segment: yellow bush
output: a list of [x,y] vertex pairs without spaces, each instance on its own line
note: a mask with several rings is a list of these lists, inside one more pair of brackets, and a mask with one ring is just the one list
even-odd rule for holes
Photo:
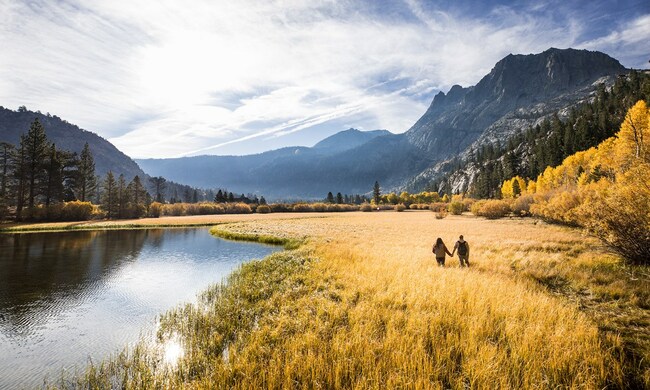
[[91,218],[94,210],[94,206],[90,202],[73,201],[69,202],[65,202],[62,209],[61,216],[61,220],[70,221],[82,221],[87,220]]
[[162,214],[163,208],[163,204],[162,204],[158,202],[153,202],[149,207],[149,216],[152,217],[157,218],[161,216]]
[[398,204],[394,206],[394,210],[398,212],[404,212],[402,211],[406,210],[406,206],[403,204]]
[[269,213],[271,212],[271,208],[267,205],[259,205],[256,210],[257,213],[264,214]]
[[360,211],[364,212],[368,212],[372,211],[373,208],[372,207],[369,203],[363,203],[359,208]]
[[455,200],[457,201],[452,201],[448,206],[448,210],[451,214],[456,215],[461,215],[464,210],[464,204],[460,201]]
[[530,206],[534,203],[534,199],[533,195],[529,194],[524,194],[516,199],[511,206],[512,210],[515,215],[522,216],[526,216],[530,214]]
[[435,212],[447,211],[447,209],[448,205],[446,203],[442,202],[437,202],[429,205],[429,210]]
[[250,206],[244,203],[227,203],[226,206],[226,213],[231,214],[248,214],[252,213],[252,210]]
[[185,205],[181,203],[174,203],[176,204],[172,204],[164,205],[163,210],[163,215],[176,216],[180,216],[185,215]]
[[647,183],[650,176],[650,164],[642,164],[618,176],[615,184],[609,187],[607,191],[596,192],[579,205],[576,213],[580,215],[582,224],[615,251],[632,263],[650,265],[650,188]]
[[510,213],[511,211],[510,207],[508,203],[502,200],[487,200],[483,202],[478,202],[473,205],[475,206],[479,204],[477,207],[473,207],[473,211],[472,211],[475,215],[482,216],[488,219],[496,219],[504,217]]

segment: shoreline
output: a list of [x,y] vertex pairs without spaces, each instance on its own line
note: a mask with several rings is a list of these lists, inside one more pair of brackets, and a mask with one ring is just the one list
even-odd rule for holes
[[[635,301],[648,282],[642,275],[629,280],[623,296],[618,289],[600,283],[605,278],[618,279],[632,270],[620,266],[616,257],[602,252],[597,241],[573,229],[537,223],[529,219],[488,220],[465,216],[451,216],[437,221],[431,213],[356,213],[301,214],[210,216],[210,233],[221,238],[289,245],[290,249],[244,265],[226,283],[202,292],[201,304],[184,306],[161,315],[166,324],[159,336],[181,334],[186,349],[197,352],[180,360],[176,371],[150,372],[140,364],[155,357],[146,355],[110,362],[111,372],[90,368],[83,380],[88,384],[128,377],[132,387],[141,386],[142,369],[153,375],[154,383],[182,386],[279,387],[288,380],[338,387],[372,387],[419,383],[471,384],[490,387],[534,387],[552,378],[553,385],[570,388],[589,383],[596,387],[621,387],[648,383],[640,363],[650,351],[642,336],[627,328],[626,318],[644,321],[643,304]],[[459,230],[472,239],[472,268],[460,269],[453,258],[443,270],[432,264],[428,239],[440,235],[447,240]],[[610,304],[629,305],[617,310],[622,322],[612,322]],[[419,375],[394,370],[405,365],[417,365]],[[188,217],[172,217],[178,220],[169,227],[187,227]],[[153,219],[143,228],[159,228]],[[510,356],[514,353],[526,362],[525,366]],[[590,298],[581,292],[586,287],[594,297]],[[367,376],[368,369],[376,373],[373,380]],[[504,237],[494,246],[493,237]],[[355,362],[350,366],[340,365],[342,361]]]

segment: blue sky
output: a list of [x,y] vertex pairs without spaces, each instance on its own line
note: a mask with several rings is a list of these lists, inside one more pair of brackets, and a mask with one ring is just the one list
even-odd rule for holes
[[171,157],[202,154],[248,154],[290,145],[312,145],[320,139],[350,127],[368,130],[384,128],[397,133],[405,131],[424,113],[434,95],[455,85],[473,86],[504,55],[537,53],[552,47],[600,50],[620,60],[626,67],[647,68],[650,53],[650,1],[414,1],[230,1],[194,0],[190,2],[149,0],[31,1],[0,0],[0,105],[15,109],[20,105],[56,115],[104,137],[132,157]]

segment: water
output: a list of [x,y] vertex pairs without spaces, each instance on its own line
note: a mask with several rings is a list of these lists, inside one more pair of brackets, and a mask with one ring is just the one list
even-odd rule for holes
[[83,370],[89,360],[96,362],[138,340],[141,335],[155,327],[157,315],[181,303],[194,301],[198,292],[221,280],[243,261],[264,257],[280,248],[257,244],[225,241],[211,236],[207,229],[153,229],[139,230],[15,234],[0,234],[0,389],[29,388],[41,386],[45,377],[55,381],[62,373]]

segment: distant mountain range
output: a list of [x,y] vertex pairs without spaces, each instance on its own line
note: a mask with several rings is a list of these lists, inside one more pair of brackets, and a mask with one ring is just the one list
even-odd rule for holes
[[48,136],[62,148],[79,151],[87,141],[95,154],[98,173],[103,174],[109,169],[129,177],[144,173],[203,188],[226,188],[234,192],[260,194],[270,199],[322,199],[328,191],[352,194],[369,192],[374,182],[379,181],[384,191],[405,189],[416,191],[428,186],[442,175],[441,167],[453,160],[466,158],[471,152],[488,143],[506,142],[509,137],[555,114],[564,115],[572,107],[590,98],[600,83],[611,85],[616,77],[629,72],[618,61],[603,53],[581,50],[553,48],[538,54],[505,56],[476,86],[464,87],[455,85],[447,92],[436,95],[427,111],[405,134],[393,134],[385,130],[368,131],[346,130],[325,139],[311,147],[289,147],[248,156],[202,156],[167,159],[141,159],[134,162],[101,137],[70,124],[55,116],[0,109],[0,141],[18,142],[19,135],[27,130],[35,115],[44,123]]
[[272,198],[321,198],[329,191],[347,193],[367,193],[377,179],[385,190],[421,190],[441,176],[440,167],[454,158],[462,158],[487,143],[505,142],[510,136],[557,113],[561,113],[591,97],[599,83],[611,84],[617,76],[629,72],[618,61],[603,53],[581,50],[552,48],[539,54],[505,56],[477,85],[465,88],[455,84],[447,94],[440,92],[422,117],[404,134],[390,134],[386,132],[362,132],[351,129],[323,140],[312,148],[286,148],[250,156],[204,156],[170,159],[155,159],[137,160],[141,167],[150,174],[166,176],[200,186],[219,186],[238,188],[245,192],[261,193]]
[[207,186],[209,182],[213,185],[239,192],[256,193],[272,199],[322,199],[328,191],[352,193],[366,193],[376,180],[391,185],[400,185],[400,179],[426,167],[430,162],[406,141],[405,137],[382,130],[364,132],[354,129],[347,129],[323,140],[313,147],[289,147],[253,155],[239,156],[203,156],[166,159],[141,159],[137,161],[144,170],[155,176],[162,175],[172,178],[181,178],[185,183],[195,186]]

